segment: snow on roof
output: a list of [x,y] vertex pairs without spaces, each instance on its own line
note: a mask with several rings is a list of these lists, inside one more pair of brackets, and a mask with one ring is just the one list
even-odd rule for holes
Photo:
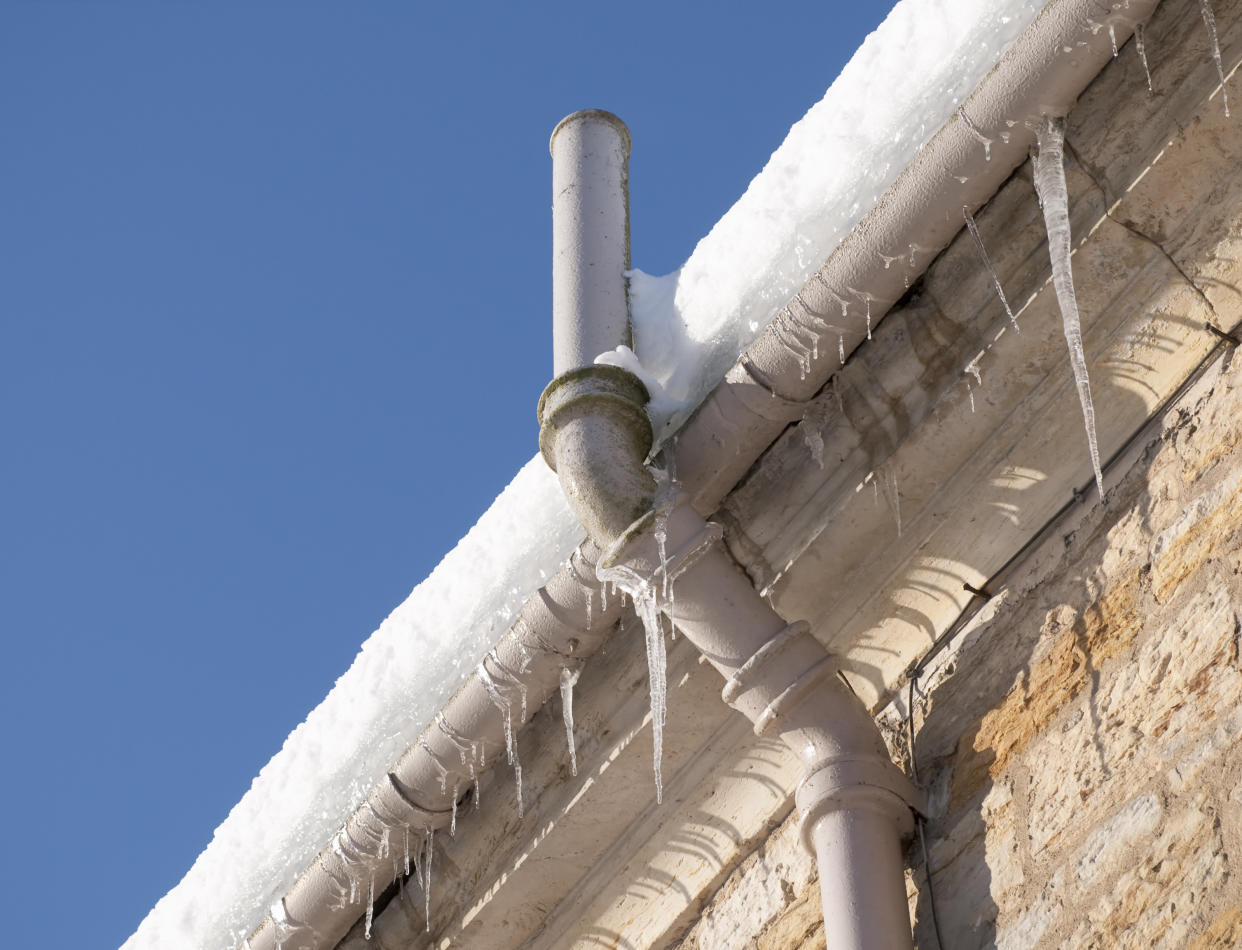
[[[208,950],[239,946],[350,814],[504,633],[527,597],[566,559],[583,535],[553,476],[538,455],[527,463],[470,532],[363,644],[354,663],[263,769],[180,883],[160,900],[123,949]],[[701,242],[681,270],[662,278],[634,271],[632,282],[637,356],[672,398],[693,407],[845,236],[1043,7],[1043,0],[903,0],[865,42],[822,99],[799,121],[743,196]]]
[[[903,0],[864,42],[819,102],[798,122],[742,197],[699,243],[683,268],[662,278],[632,271],[631,290],[636,354],[643,367],[660,383],[669,402],[685,406],[673,421],[683,418],[705,397],[741,353],[792,298],[978,84],[1012,42],[1035,18],[1047,0]],[[866,288],[841,288],[852,319],[858,321],[866,309]]]

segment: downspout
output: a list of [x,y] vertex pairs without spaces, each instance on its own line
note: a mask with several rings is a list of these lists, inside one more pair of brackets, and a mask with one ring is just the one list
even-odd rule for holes
[[627,191],[629,135],[621,121],[608,113],[593,110],[571,114],[554,129],[551,144],[554,166],[554,332],[557,375],[540,400],[541,449],[592,541],[605,550],[600,567],[621,568],[643,580],[645,593],[726,679],[722,698],[753,721],[757,734],[778,735],[803,761],[807,774],[796,792],[804,839],[818,859],[829,946],[865,950],[911,947],[901,840],[913,830],[912,808],[920,807],[921,796],[890,760],[879,731],[862,703],[836,674],[840,666],[802,622],[789,624],[769,607],[722,545],[720,528],[703,520],[684,493],[675,500],[657,544],[654,480],[644,466],[652,435],[643,407],[648,394],[635,376],[619,368],[593,365],[595,355],[629,342],[628,322],[617,317],[625,303],[624,271],[628,268]]

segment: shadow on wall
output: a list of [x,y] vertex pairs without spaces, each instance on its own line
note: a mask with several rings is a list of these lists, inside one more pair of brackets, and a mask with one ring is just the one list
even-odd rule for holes
[[[1169,718],[1186,706],[1187,723],[1212,720],[1218,713],[1207,699],[1207,678],[1237,676],[1223,656],[1235,647],[1207,627],[1237,628],[1236,600],[1241,583],[1214,566],[1209,544],[1193,569],[1222,575],[1187,586],[1179,596],[1188,604],[1197,596],[1211,609],[1171,608],[1172,588],[1162,583],[1156,535],[1181,507],[1167,487],[1181,476],[1178,440],[1193,437],[1197,421],[1185,410],[1159,441],[1154,441],[1109,494],[1107,507],[1095,506],[1051,538],[1006,585],[1006,592],[986,607],[961,643],[926,675],[923,691],[915,692],[915,757],[932,802],[927,835],[942,947],[957,950],[1001,946],[1029,946],[1090,944],[1095,936],[1151,926],[1134,945],[1155,945],[1166,924],[1192,860],[1205,860],[1204,881],[1190,884],[1193,906],[1185,911],[1187,935],[1204,933],[1229,899],[1220,886],[1228,878],[1229,841],[1219,816],[1229,809],[1230,776],[1208,808],[1197,802],[1208,782],[1200,781],[1179,792],[1179,769],[1156,745],[1167,728],[1172,749],[1195,745],[1199,736],[1177,737]],[[916,845],[910,856],[917,886],[916,946],[936,948],[921,853]],[[1188,835],[1172,826],[1199,827],[1202,839],[1184,865],[1172,852]],[[1167,632],[1180,624],[1205,640],[1200,649],[1187,650]],[[1190,690],[1173,678],[1170,663],[1187,667]],[[1124,903],[1130,873],[1138,909]],[[1194,688],[1203,693],[1203,707],[1194,708]],[[1230,739],[1230,729],[1214,734],[1212,741]],[[1203,904],[1219,905],[1193,921]],[[1160,875],[1174,875],[1166,895]],[[1146,908],[1161,910],[1152,924]],[[1203,441],[1225,437],[1204,432]]]

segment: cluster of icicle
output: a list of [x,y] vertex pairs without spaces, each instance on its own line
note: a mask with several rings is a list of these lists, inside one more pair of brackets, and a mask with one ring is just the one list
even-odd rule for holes
[[647,578],[622,563],[597,570],[597,578],[613,585],[629,596],[644,630],[649,676],[650,708],[653,744],[653,772],[657,803],[662,803],[663,784],[662,769],[663,732],[666,721],[667,699],[667,656],[664,621],[659,602],[667,602],[671,613],[672,581],[667,570],[667,522],[676,498],[675,482],[667,470],[651,466],[649,470],[655,479],[657,487],[654,503],[653,533],[657,544],[661,565],[659,578]]
[[[334,836],[330,845],[344,873],[333,877],[332,905],[338,908],[365,903],[364,936],[370,940],[374,910],[376,880],[398,880],[403,889],[409,878],[422,890],[427,932],[432,924],[430,907],[435,830],[414,828],[397,817],[380,814],[369,800],[361,806],[371,812],[369,826],[382,829],[376,840],[356,841],[347,825]],[[527,688],[522,678],[531,659],[518,641],[522,662],[516,670],[506,665],[493,649],[477,669],[478,677],[502,717],[507,759],[514,770],[518,816],[523,816],[521,770],[513,720],[515,711],[520,712],[521,722],[526,720]],[[460,764],[442,762],[425,738],[417,740],[439,772],[441,794],[448,794],[451,778],[452,806],[449,833],[455,836],[462,777],[469,777],[475,809],[480,806],[479,779],[487,764],[484,742],[466,737],[455,730],[440,712],[433,723],[459,753]],[[560,685],[572,772],[578,774],[573,728],[572,695],[579,671],[567,668],[562,671]],[[281,900],[271,910],[276,947],[280,950],[287,941],[302,935],[303,926],[289,917]]]
[[667,658],[666,637],[675,638],[676,581],[696,563],[722,537],[718,526],[710,525],[681,549],[670,554],[668,529],[670,516],[679,498],[680,490],[670,465],[668,469],[652,466],[648,468],[657,484],[652,513],[654,539],[657,547],[658,565],[651,576],[644,576],[629,566],[621,564],[596,569],[599,579],[614,585],[629,597],[644,630],[649,676],[650,708],[653,743],[653,775],[658,805],[663,799],[663,777],[662,770],[663,734],[667,719]]
[[[342,876],[333,875],[332,906],[339,909],[365,902],[364,935],[370,940],[376,894],[376,881],[399,880],[403,889],[413,867],[413,879],[423,892],[427,925],[430,930],[430,901],[435,830],[414,828],[393,816],[381,815],[368,801],[363,807],[370,810],[376,826],[382,829],[377,840],[356,841],[346,826],[332,838],[331,847],[344,870]],[[287,941],[298,936],[303,926],[289,918],[282,900],[273,906],[271,914],[277,950]]]

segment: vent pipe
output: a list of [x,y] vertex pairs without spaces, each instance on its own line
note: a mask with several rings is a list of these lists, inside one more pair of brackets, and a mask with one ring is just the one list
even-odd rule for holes
[[636,375],[617,367],[595,364],[595,356],[631,342],[625,271],[629,269],[628,184],[629,132],[619,118],[603,110],[583,110],[567,117],[554,128],[549,146],[553,159],[553,248],[554,379],[539,401],[541,453],[558,476],[568,500],[590,537],[610,544],[652,507],[656,483],[642,465],[652,445],[652,429],[644,409],[649,393]]

